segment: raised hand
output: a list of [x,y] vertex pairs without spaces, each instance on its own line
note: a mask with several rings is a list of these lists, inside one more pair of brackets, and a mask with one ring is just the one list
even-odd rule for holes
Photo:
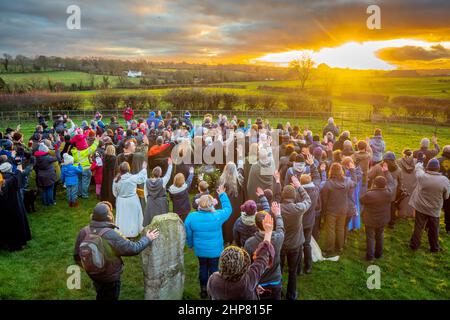
[[169,165],[172,165],[173,163],[173,161],[171,157],[170,156],[167,160]]
[[320,171],[325,171],[326,169],[326,163],[324,162],[323,161],[320,165]]
[[314,156],[310,154],[308,154],[305,162],[310,166],[314,164]]
[[382,171],[383,173],[388,171],[388,164],[385,162],[383,162],[381,166]]
[[296,190],[297,189],[301,186],[301,184],[298,178],[296,177],[298,176],[293,175],[291,178],[292,182],[292,184]]
[[269,233],[271,234],[273,230],[273,219],[270,214],[266,214],[266,215],[263,221],[264,230],[266,234]]
[[217,189],[218,196],[219,195],[220,195],[225,192],[226,192],[226,189],[224,185],[219,185]]
[[272,201],[271,208],[271,212],[276,216],[282,215],[281,214],[281,209],[279,204],[275,201],[273,203]]

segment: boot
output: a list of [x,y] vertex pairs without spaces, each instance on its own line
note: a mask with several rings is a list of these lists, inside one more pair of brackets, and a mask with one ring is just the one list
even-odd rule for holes
[[301,249],[299,254],[297,266],[297,270],[296,271],[297,275],[300,275],[301,273],[302,268],[303,252],[303,246],[302,249]]
[[73,207],[73,202],[71,201],[69,201],[69,207]]
[[200,295],[201,299],[207,299],[208,297],[207,290],[206,286],[201,286],[201,288]]
[[78,207],[78,201],[77,200],[73,202],[73,207],[76,208]]

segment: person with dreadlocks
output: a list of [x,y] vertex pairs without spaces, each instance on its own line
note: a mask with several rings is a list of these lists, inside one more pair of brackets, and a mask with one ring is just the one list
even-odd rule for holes
[[271,242],[273,227],[273,219],[270,214],[266,214],[263,221],[264,231],[264,239],[258,246],[253,256],[253,264],[249,254],[242,248],[235,246],[230,246],[223,250],[219,260],[219,270],[211,275],[208,281],[207,287],[208,293],[213,300],[258,300],[261,289],[258,284],[265,270],[273,264],[275,254],[275,250]]

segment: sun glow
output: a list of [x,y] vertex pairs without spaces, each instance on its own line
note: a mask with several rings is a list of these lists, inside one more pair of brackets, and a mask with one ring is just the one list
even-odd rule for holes
[[407,39],[396,39],[394,40],[357,42],[351,41],[337,47],[330,48],[326,47],[317,51],[309,50],[296,50],[278,53],[270,53],[258,58],[252,60],[252,62],[257,63],[271,64],[281,66],[286,66],[293,60],[305,53],[309,54],[317,64],[325,63],[331,67],[335,67],[357,69],[373,69],[392,70],[398,67],[381,59],[377,55],[377,51],[382,49],[391,47],[416,46],[428,48],[434,45],[440,44],[445,47],[450,47],[450,42],[433,43],[424,41]]

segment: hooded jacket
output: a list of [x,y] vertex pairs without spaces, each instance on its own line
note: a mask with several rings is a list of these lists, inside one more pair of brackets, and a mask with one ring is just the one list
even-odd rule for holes
[[248,175],[247,194],[249,200],[257,200],[256,191],[257,187],[261,187],[263,189],[273,189],[273,175],[268,173],[266,174],[261,174],[267,172],[273,172],[272,167],[273,165],[271,161],[266,162],[268,163],[262,163],[260,160],[256,163],[252,164]]
[[350,205],[350,196],[356,186],[356,174],[354,169],[351,169],[350,172],[351,178],[346,177],[342,180],[332,178],[326,181],[321,191],[321,204],[322,214],[327,214],[340,216],[344,216],[348,213]]
[[299,194],[298,197],[301,201],[294,199],[283,199],[280,206],[284,224],[285,228],[285,236],[283,246],[283,250],[289,250],[298,249],[304,242],[303,226],[302,222],[303,220],[303,216],[308,210],[311,206],[311,199],[308,194],[301,185],[297,190]]
[[78,184],[78,175],[82,173],[82,168],[79,164],[77,167],[72,164],[64,164],[62,165],[61,174],[61,182],[67,186],[79,185]]
[[185,183],[180,187],[176,187],[175,185],[171,185],[168,190],[171,199],[173,204],[173,212],[178,213],[176,214],[183,215],[188,214],[191,209],[190,205],[189,196],[189,191],[193,178],[194,174],[192,172],[189,176]]
[[383,160],[383,155],[385,151],[385,143],[382,137],[383,136],[375,136],[370,139],[369,144],[372,150],[373,154],[372,159],[374,163],[379,162]]
[[[262,287],[272,285],[281,285],[281,280],[282,276],[280,264],[280,254],[281,250],[284,240],[284,225],[282,216],[276,216],[275,221],[276,229],[272,232],[271,243],[275,249],[275,253],[272,265],[264,271],[262,275],[259,283]],[[251,258],[258,247],[264,240],[264,234],[261,232],[257,232],[254,236],[250,238],[246,241],[244,247],[249,254]]]
[[98,146],[99,142],[99,141],[95,140],[93,144],[89,147],[88,148],[83,150],[79,150],[76,148],[72,148],[71,152],[74,159],[74,163],[81,163],[83,170],[90,170],[91,165],[89,160],[89,156],[93,153],[94,153]]
[[187,247],[194,249],[194,252],[197,257],[208,258],[219,258],[224,248],[224,244],[222,230],[222,225],[230,216],[232,212],[232,208],[227,194],[224,191],[219,197],[222,208],[211,212],[200,210],[192,212],[188,215],[185,221]]
[[438,159],[438,160],[440,164],[440,171],[443,175],[449,179],[450,179],[450,152],[443,152],[442,156]]
[[393,190],[394,186],[394,180],[391,174],[388,171],[385,176],[387,180],[387,184],[385,188],[373,188],[369,190],[364,194],[360,196],[360,203],[363,204],[362,221],[366,226],[375,228],[384,227],[390,221],[391,217],[391,194]]
[[36,171],[37,179],[38,186],[43,187],[48,187],[54,184],[57,180],[57,176],[56,171],[52,163],[59,161],[56,157],[51,156],[46,152],[40,151],[36,151],[34,155],[36,159],[35,165],[34,167]]

